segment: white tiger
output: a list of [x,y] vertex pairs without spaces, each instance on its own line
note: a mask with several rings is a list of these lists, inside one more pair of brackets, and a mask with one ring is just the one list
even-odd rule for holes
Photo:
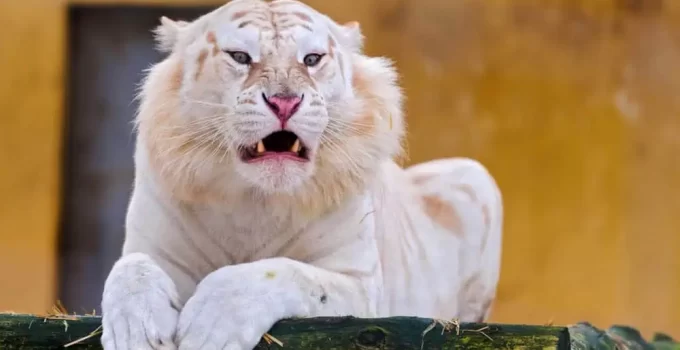
[[126,222],[126,236],[122,256],[108,276],[102,298],[104,349],[252,349],[272,325],[283,318],[350,315],[361,317],[414,316],[482,322],[488,316],[499,278],[503,210],[500,192],[492,176],[476,161],[462,158],[442,159],[403,169],[392,160],[402,152],[402,139],[405,128],[396,71],[387,59],[368,57],[362,53],[362,35],[356,22],[342,25],[298,1],[235,0],[189,23],[163,18],[156,32],[160,49],[169,55],[150,70],[143,86],[137,122],[136,177]]

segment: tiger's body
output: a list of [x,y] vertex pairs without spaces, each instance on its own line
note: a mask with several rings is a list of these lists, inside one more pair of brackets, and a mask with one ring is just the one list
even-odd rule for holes
[[128,211],[124,252],[107,279],[102,302],[104,349],[251,349],[274,323],[283,318],[352,315],[360,317],[415,316],[480,322],[488,317],[499,277],[503,207],[500,192],[491,175],[476,161],[462,158],[442,159],[402,169],[393,160],[400,152],[404,128],[401,95],[394,70],[386,59],[366,57],[361,51],[362,37],[357,24],[340,25],[298,1],[235,0],[193,22],[175,22],[164,18],[157,32],[160,49],[170,55],[151,69],[142,89],[138,125],[135,186]]

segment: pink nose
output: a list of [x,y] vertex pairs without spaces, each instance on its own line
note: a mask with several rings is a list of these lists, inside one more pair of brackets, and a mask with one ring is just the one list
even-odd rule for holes
[[297,95],[286,95],[278,94],[268,97],[263,94],[264,99],[270,109],[277,117],[283,124],[292,117],[297,111],[302,101],[302,97],[298,97]]

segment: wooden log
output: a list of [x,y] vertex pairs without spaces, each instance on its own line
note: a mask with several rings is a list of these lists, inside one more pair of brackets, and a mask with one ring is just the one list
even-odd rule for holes
[[[444,325],[428,319],[400,317],[377,319],[362,319],[350,317],[340,318],[318,318],[287,320],[277,323],[268,333],[283,345],[284,349],[443,349],[535,348],[567,349],[569,341],[567,329],[563,327],[467,324],[457,327],[452,324]],[[0,349],[63,349],[65,344],[74,349],[99,349],[100,317],[82,316],[75,317],[65,316],[45,318],[28,315],[5,315],[0,315]],[[263,339],[256,349],[276,349],[281,347],[275,342],[269,344]]]
[[[255,349],[299,349],[303,350],[320,349],[402,349],[406,350],[437,349],[610,349],[614,348],[680,350],[678,343],[665,335],[657,335],[651,343],[645,342],[635,330],[624,327],[612,328],[602,331],[586,323],[578,324],[570,327],[465,323],[460,325],[438,322],[428,319],[409,317],[398,317],[375,319],[364,319],[349,317],[334,318],[317,318],[284,320],[276,324],[268,333],[273,338],[263,339]],[[75,316],[63,315],[46,317],[18,314],[0,314],[0,349],[100,349],[101,319],[95,316]]]

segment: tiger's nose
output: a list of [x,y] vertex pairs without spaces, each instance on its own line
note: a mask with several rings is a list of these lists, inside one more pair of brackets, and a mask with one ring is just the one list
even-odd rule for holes
[[268,97],[264,94],[262,94],[264,100],[269,108],[277,117],[283,125],[297,112],[304,97],[304,95],[301,96],[289,94],[276,94]]

